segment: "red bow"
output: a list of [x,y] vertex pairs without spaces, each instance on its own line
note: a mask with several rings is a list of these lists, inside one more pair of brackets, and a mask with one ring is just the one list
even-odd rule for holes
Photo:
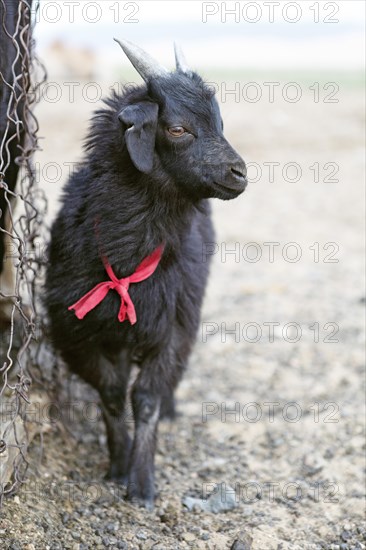
[[132,325],[136,323],[136,314],[134,305],[128,293],[129,283],[136,283],[144,280],[154,273],[160,261],[163,251],[163,246],[160,246],[149,256],[142,261],[133,274],[126,278],[118,279],[114,273],[106,258],[103,258],[103,262],[108,275],[111,280],[100,283],[97,285],[74,304],[67,309],[74,310],[78,319],[83,319],[86,314],[97,306],[105,297],[110,289],[116,290],[121,298],[121,304],[118,316],[118,321],[123,322],[127,317]]

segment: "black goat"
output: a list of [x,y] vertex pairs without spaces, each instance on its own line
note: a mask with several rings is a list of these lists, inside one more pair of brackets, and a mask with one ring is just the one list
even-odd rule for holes
[[[219,108],[212,92],[197,74],[187,69],[180,53],[176,50],[177,70],[170,74],[136,46],[124,41],[119,43],[147,84],[106,100],[107,108],[96,112],[86,144],[86,158],[66,186],[61,210],[53,225],[46,288],[47,302],[53,340],[69,367],[97,389],[101,396],[107,431],[110,459],[109,478],[128,481],[128,497],[151,507],[154,497],[154,464],[155,442],[159,416],[174,415],[174,391],[186,366],[199,324],[200,310],[208,274],[208,264],[202,261],[203,244],[215,240],[207,198],[231,199],[238,196],[246,187],[246,168],[243,161],[224,138]],[[127,384],[132,363],[137,361],[141,370],[131,392],[135,427],[134,441],[132,445],[123,418]],[[155,272],[140,282],[131,285],[115,280],[131,276],[142,261],[155,252]],[[136,324],[130,299],[134,305],[137,317]]]

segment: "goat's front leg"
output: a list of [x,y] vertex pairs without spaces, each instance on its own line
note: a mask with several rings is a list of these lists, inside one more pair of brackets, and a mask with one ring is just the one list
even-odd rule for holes
[[135,425],[135,433],[132,451],[130,458],[128,489],[128,499],[144,506],[149,509],[153,509],[155,491],[154,488],[154,459],[156,447],[156,440],[160,409],[161,397],[158,392],[149,390],[144,387],[143,378],[143,372],[135,383],[132,394],[132,402]]
[[94,350],[66,352],[63,357],[71,369],[97,390],[101,396],[103,414],[106,426],[108,444],[110,459],[110,464],[106,479],[123,483],[127,483],[128,477],[128,468],[131,444],[127,428],[125,410],[126,392],[131,366],[131,362],[127,351],[123,351],[118,354],[99,353]]
[[[102,400],[103,414],[106,426],[108,444],[110,459],[110,464],[106,479],[116,481],[125,484],[128,480],[128,470],[129,458],[131,447],[131,441],[127,429],[125,409],[126,391],[131,368],[130,360],[127,352],[121,352],[118,358],[111,362],[105,356],[100,362],[100,367],[104,375],[103,383],[98,387]],[[113,366],[110,370],[108,375],[108,366]]]
[[132,393],[132,403],[135,425],[135,432],[132,450],[130,457],[128,491],[128,498],[151,509],[154,502],[154,461],[158,423],[162,412],[167,412],[172,409],[174,391],[184,371],[189,353],[190,347],[184,339],[175,339],[174,333],[169,345],[166,346],[162,352],[154,357],[146,358],[142,363],[140,373],[134,385]]
[[154,461],[156,446],[157,430],[162,403],[167,397],[172,398],[174,389],[180,379],[181,369],[173,343],[166,347],[163,352],[147,359],[142,363],[140,373],[134,385],[132,392],[132,403],[135,425],[134,441],[130,457],[128,491],[128,499],[151,509],[154,503]]

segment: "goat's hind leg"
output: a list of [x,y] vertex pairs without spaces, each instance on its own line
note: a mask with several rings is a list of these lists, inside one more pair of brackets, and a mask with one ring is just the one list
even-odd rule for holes
[[176,408],[175,391],[183,376],[189,356],[191,351],[193,338],[190,337],[189,334],[175,330],[173,338],[173,345],[175,349],[175,356],[174,375],[171,379],[170,384],[162,386],[160,410],[160,420],[174,420],[177,415]]
[[162,396],[161,399],[159,418],[161,420],[166,420],[171,421],[175,419],[177,414],[176,411],[176,405],[174,393],[175,388],[167,390],[167,394]]

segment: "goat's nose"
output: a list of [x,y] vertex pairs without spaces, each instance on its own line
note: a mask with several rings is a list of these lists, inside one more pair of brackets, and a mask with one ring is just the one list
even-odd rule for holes
[[243,170],[238,167],[232,167],[231,170],[231,172],[235,178],[236,179],[241,182],[242,182],[246,181],[247,177],[246,175],[247,173],[246,168]]
[[246,179],[246,175],[241,172],[242,171],[235,169],[237,168],[231,168],[231,171],[235,178],[239,180]]

